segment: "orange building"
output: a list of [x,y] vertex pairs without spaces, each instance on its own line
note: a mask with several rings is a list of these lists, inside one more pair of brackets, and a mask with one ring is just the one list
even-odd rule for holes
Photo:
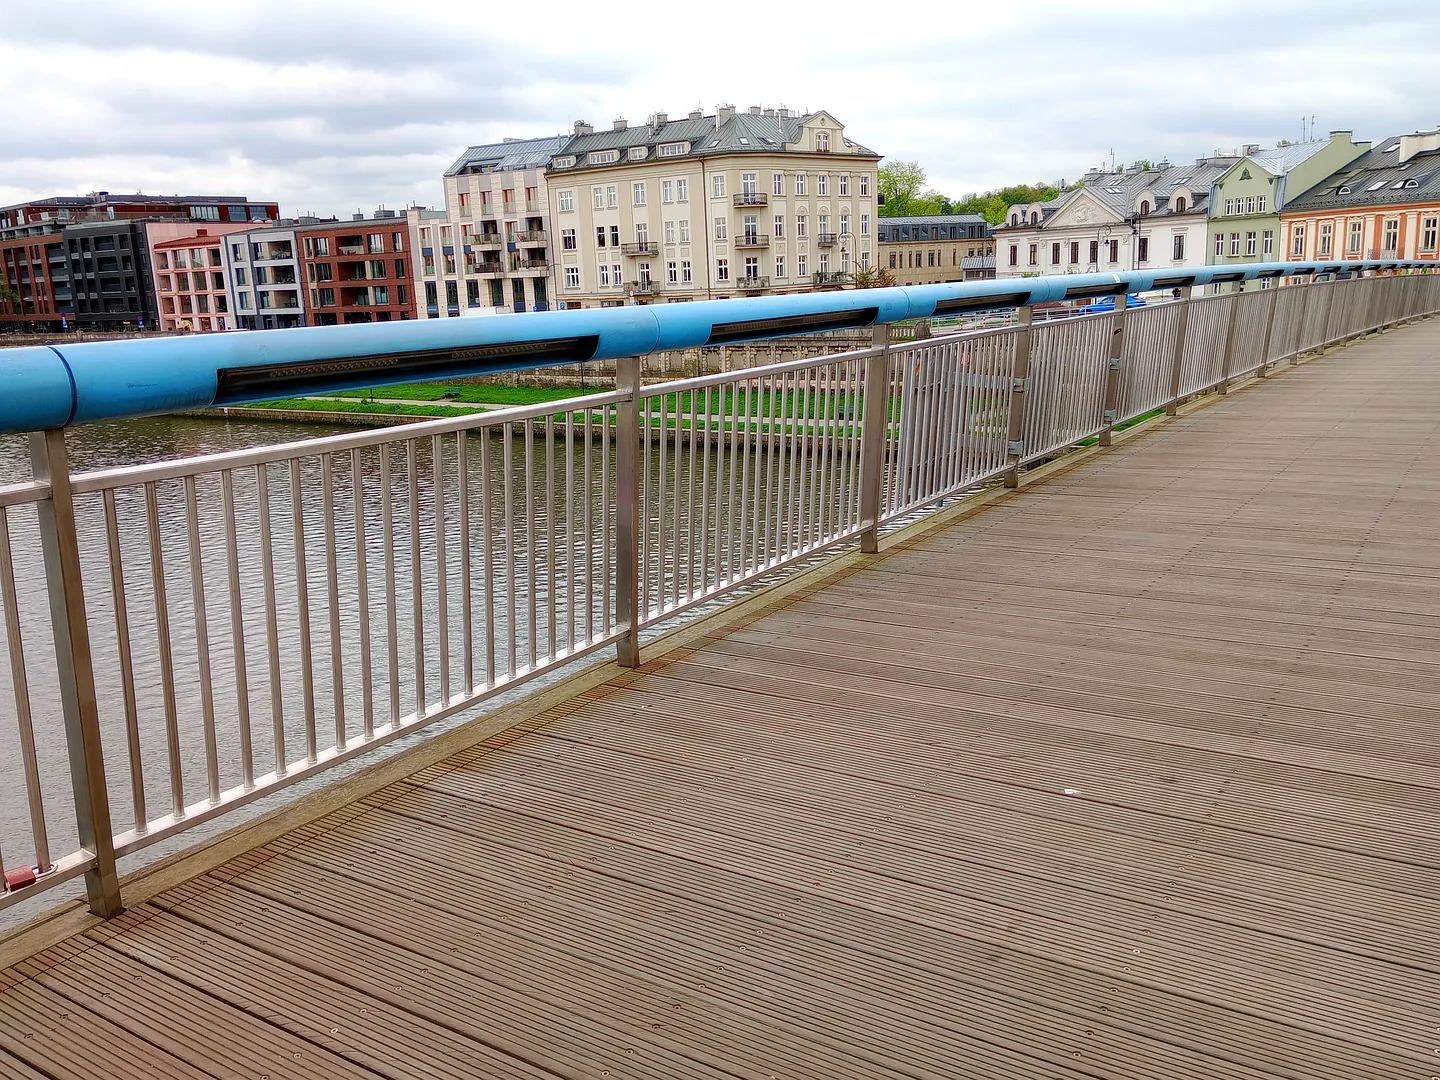
[[152,223],[146,226],[158,308],[159,328],[163,331],[219,331],[239,328],[234,315],[230,310],[221,249],[222,239],[227,233],[243,231],[251,226],[244,224],[221,224],[198,228],[192,224]]
[[1436,259],[1440,227],[1440,129],[1386,139],[1375,144],[1373,149],[1290,203],[1281,214],[1283,237],[1281,257],[1295,260]]

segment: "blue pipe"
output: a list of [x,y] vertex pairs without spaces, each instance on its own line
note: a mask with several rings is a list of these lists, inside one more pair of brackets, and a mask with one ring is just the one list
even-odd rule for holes
[[1416,269],[1435,264],[1367,261],[1262,263],[1021,278],[529,314],[287,329],[0,349],[0,432],[11,433],[416,381],[445,379],[866,326],[883,323],[1216,282],[1377,269]]

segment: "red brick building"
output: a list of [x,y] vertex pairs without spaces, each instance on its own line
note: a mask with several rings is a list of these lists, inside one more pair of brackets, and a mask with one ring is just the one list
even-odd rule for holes
[[277,203],[256,203],[243,196],[164,196],[124,195],[96,192],[86,196],[37,199],[0,208],[0,291],[18,298],[0,300],[0,328],[60,329],[64,325],[105,329],[156,326],[158,308],[144,222],[263,222],[279,216]]
[[407,218],[382,210],[369,219],[359,215],[352,220],[295,226],[305,292],[305,315],[308,326],[393,321],[417,318],[411,273]]

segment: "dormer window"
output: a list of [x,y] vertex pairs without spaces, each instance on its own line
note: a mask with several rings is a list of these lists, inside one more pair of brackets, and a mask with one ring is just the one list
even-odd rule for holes
[[575,157],[570,155],[555,158],[552,165],[557,168],[567,168],[572,167],[575,163]]
[[1147,200],[1141,200],[1139,207],[1139,211],[1142,216],[1150,214],[1151,210],[1151,203]]
[[1031,213],[1031,224],[1036,226],[1039,222],[1039,215],[1038,211]]
[[1015,214],[1010,215],[1010,225],[1013,227],[1018,226],[1019,222],[1019,216]]
[[646,156],[647,148],[643,146],[629,148],[628,159],[632,161],[644,160]]
[[1182,195],[1178,195],[1174,201],[1174,208],[1176,213],[1183,213],[1187,208],[1187,199]]
[[668,157],[681,156],[689,152],[690,146],[689,142],[679,142],[677,143],[670,143],[661,145],[658,149],[658,153],[660,157]]
[[608,150],[593,152],[588,155],[588,162],[591,164],[606,164],[618,162],[618,151],[614,150]]
[[1338,186],[1336,193],[1338,195],[1347,195],[1351,193],[1351,188],[1347,185]]
[[815,150],[818,152],[828,152],[830,149],[830,137],[828,131],[817,131],[815,134]]

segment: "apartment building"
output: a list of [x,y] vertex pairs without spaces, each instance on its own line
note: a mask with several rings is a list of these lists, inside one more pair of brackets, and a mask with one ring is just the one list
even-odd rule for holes
[[842,286],[854,266],[872,267],[877,256],[877,170],[880,154],[847,138],[843,125],[824,110],[803,115],[787,110],[720,106],[712,116],[698,110],[677,121],[660,112],[636,128],[619,118],[610,131],[596,132],[582,120],[545,171],[557,243],[556,294],[562,308],[703,299]]
[[1326,140],[1309,141],[1263,150],[1257,145],[1245,145],[1242,158],[1217,178],[1210,201],[1210,236],[1207,246],[1207,263],[1221,264],[1279,260],[1281,256],[1281,210],[1294,198],[1304,194],[1341,168],[1345,168],[1369,150],[1370,143],[1354,144],[1351,131],[1332,131]]
[[1293,259],[1379,259],[1432,260],[1437,258],[1437,236],[1440,232],[1440,128],[1384,139],[1289,203],[1281,212],[1285,257]]
[[942,283],[994,278],[994,242],[990,225],[980,214],[880,217],[877,224],[879,267],[889,270],[897,285]]
[[383,208],[370,217],[358,214],[348,220],[297,224],[295,232],[298,256],[305,293],[305,321],[309,326],[396,321],[416,318],[416,305],[410,270],[412,244],[407,217]]
[[470,147],[444,174],[445,211],[411,210],[409,217],[419,245],[414,285],[421,298],[420,317],[450,317],[472,309],[521,312],[550,310],[554,300],[553,236],[550,231],[551,206],[545,176],[545,167],[570,137],[554,136],[527,140],[512,139]]
[[224,237],[230,234],[247,231],[249,226],[238,223],[220,223],[198,228],[191,223],[147,222],[145,230],[158,307],[158,328],[164,331],[206,332],[238,329],[232,309],[223,257]]
[[240,329],[273,329],[306,325],[296,219],[288,219],[273,227],[228,235],[222,249],[222,265],[233,326]]
[[998,278],[1067,273],[1103,272],[1107,270],[1161,268],[1202,262],[1207,237],[1211,189],[1216,180],[1240,160],[1238,154],[1197,158],[1193,165],[1175,166],[1162,161],[1153,168],[1114,172],[1090,171],[1077,186],[1046,202],[1010,206],[1004,224],[995,229]]
[[58,330],[68,326],[105,330],[156,326],[158,308],[151,268],[146,222],[170,222],[187,226],[272,219],[279,213],[276,203],[255,203],[244,196],[167,196],[115,195],[102,191],[85,195],[33,200],[0,208],[0,280],[20,297],[15,301],[0,301],[0,325]]

